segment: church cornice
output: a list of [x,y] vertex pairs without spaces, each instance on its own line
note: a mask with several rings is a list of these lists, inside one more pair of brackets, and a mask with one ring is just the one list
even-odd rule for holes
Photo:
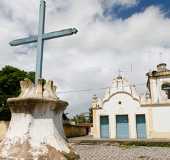
[[170,107],[170,102],[165,102],[167,103],[151,103],[141,104],[141,107],[159,107],[163,106]]
[[103,100],[103,104],[107,102],[114,96],[118,94],[124,94],[128,95],[134,100],[140,103],[140,98],[135,98],[137,97],[131,96],[133,95],[128,92],[124,91],[119,91],[117,92],[116,92],[112,94],[107,98]]

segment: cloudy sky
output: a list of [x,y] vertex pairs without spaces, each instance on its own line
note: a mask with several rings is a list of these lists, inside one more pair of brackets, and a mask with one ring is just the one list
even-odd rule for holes
[[[158,63],[166,62],[170,68],[169,60],[170,61],[170,0],[63,0],[47,0],[46,19],[46,32],[55,31],[72,27],[76,27],[79,31],[77,35],[52,40],[45,42],[43,72],[43,77],[54,81],[58,87],[59,97],[68,101],[70,104],[66,112],[70,115],[88,111],[91,102],[91,98],[95,93],[99,96],[102,96],[105,90],[99,89],[111,85],[113,77],[118,76],[118,70],[130,80],[132,84],[140,84],[146,82],[146,78],[145,73],[155,68]],[[27,71],[34,71],[36,58],[36,44],[14,47],[10,47],[8,44],[9,41],[31,35],[37,34],[39,0],[0,0],[0,69],[6,65],[11,65]],[[145,90],[145,86],[137,85],[138,92],[142,94]],[[81,92],[77,90],[85,90],[92,89],[87,92]]]

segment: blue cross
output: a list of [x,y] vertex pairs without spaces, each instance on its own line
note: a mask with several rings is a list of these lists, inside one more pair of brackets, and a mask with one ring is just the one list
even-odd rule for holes
[[79,31],[75,28],[71,28],[63,30],[48,33],[44,33],[45,23],[45,16],[46,4],[45,0],[41,0],[40,2],[39,19],[39,26],[38,35],[33,36],[25,38],[15,40],[10,42],[9,44],[12,46],[17,46],[30,43],[37,43],[37,50],[36,65],[36,69],[35,82],[37,85],[38,79],[42,79],[42,72],[43,56],[44,40],[47,40],[62,37],[72,35],[77,33]]

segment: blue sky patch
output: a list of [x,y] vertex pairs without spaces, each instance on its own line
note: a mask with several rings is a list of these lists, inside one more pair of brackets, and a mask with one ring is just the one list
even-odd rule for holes
[[113,19],[116,18],[126,19],[136,13],[140,13],[144,11],[147,7],[152,6],[156,6],[160,8],[162,12],[163,11],[164,12],[166,17],[170,17],[170,0],[139,0],[137,4],[132,6],[124,7],[120,5],[116,5],[112,6],[110,9],[105,10],[104,14],[105,16],[112,15],[113,15]]

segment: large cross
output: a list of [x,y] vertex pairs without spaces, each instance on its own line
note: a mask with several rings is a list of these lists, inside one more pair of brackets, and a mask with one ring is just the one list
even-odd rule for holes
[[44,33],[45,23],[45,16],[46,4],[45,0],[41,0],[40,4],[39,17],[39,22],[38,35],[33,36],[25,38],[15,40],[10,42],[10,45],[13,46],[17,46],[25,44],[32,43],[36,42],[37,44],[37,50],[36,65],[36,69],[35,82],[37,85],[38,79],[42,79],[42,72],[43,56],[44,40],[47,40],[62,37],[72,35],[77,33],[79,31],[75,28],[71,28],[63,30],[48,33]]

